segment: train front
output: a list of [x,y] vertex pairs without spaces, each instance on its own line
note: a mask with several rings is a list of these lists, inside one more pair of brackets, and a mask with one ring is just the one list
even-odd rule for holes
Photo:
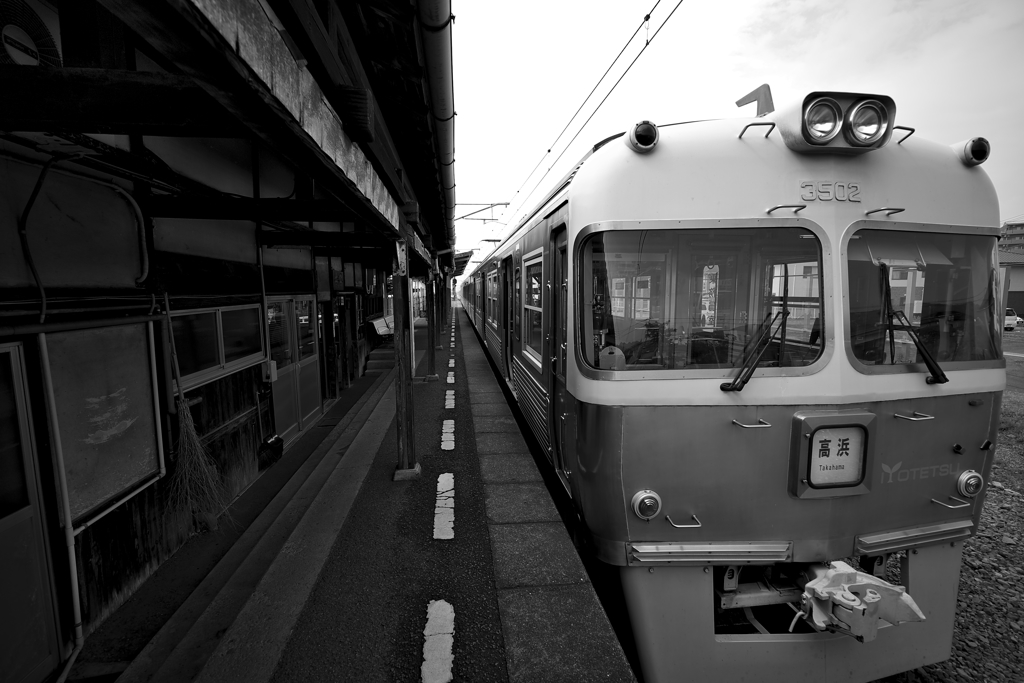
[[757,118],[656,127],[644,123],[597,151],[580,169],[569,190],[569,348],[575,351],[567,376],[565,467],[573,494],[603,561],[621,566],[622,583],[646,681],[866,681],[949,658],[963,543],[977,528],[994,453],[1005,374],[1000,342],[997,198],[982,167],[989,145],[981,138],[950,146],[931,143],[906,128],[894,129],[896,106],[889,97],[818,91],[788,111]]

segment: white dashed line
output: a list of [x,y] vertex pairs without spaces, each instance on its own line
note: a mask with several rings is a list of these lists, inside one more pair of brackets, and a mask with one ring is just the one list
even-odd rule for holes
[[445,398],[445,408],[455,409],[455,390],[451,389],[446,391]]
[[454,450],[455,440],[455,425],[453,419],[447,419],[443,421],[442,429],[441,446],[442,450]]
[[427,623],[424,630],[423,663],[421,667],[421,682],[426,683],[447,683],[452,680],[454,625],[454,608],[444,600],[433,600],[428,603],[427,616]]
[[450,371],[447,376],[447,383],[452,384],[456,383],[455,382],[455,375],[454,371]]
[[453,358],[449,360],[449,366],[450,368],[454,368],[455,366],[455,359]]
[[454,474],[445,472],[438,477],[435,510],[433,538],[440,540],[454,539]]

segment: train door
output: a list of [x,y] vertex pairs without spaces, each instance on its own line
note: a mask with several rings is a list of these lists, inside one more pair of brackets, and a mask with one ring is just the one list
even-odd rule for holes
[[512,257],[504,259],[501,271],[503,299],[501,306],[503,313],[501,321],[503,339],[503,370],[506,380],[511,380],[513,328],[514,319],[513,292],[513,268]]
[[568,265],[566,235],[564,228],[555,231],[552,240],[552,252],[553,268],[551,302],[552,315],[550,323],[552,349],[550,355],[552,361],[551,366],[552,425],[551,430],[553,445],[554,464],[559,477],[568,492],[569,490],[565,450],[567,434],[568,400],[566,385],[568,299],[567,294]]
[[0,620],[0,670],[5,671],[4,680],[32,683],[45,679],[59,664],[57,632],[52,604],[50,573],[46,551],[35,464],[36,460],[30,431],[26,388],[21,374],[23,365],[20,345],[0,344],[0,600],[5,614]]

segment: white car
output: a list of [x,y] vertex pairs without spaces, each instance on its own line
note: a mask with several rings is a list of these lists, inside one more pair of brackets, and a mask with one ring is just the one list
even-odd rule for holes
[[1004,329],[1007,331],[1014,331],[1020,319],[1019,319],[1013,308],[1006,308],[1004,323]]

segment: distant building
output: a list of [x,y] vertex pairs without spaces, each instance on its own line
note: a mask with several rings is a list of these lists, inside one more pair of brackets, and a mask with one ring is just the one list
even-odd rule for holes
[[1018,221],[1016,222],[1006,222],[1002,227],[1003,236],[1000,241],[1000,251],[1019,253],[1024,253],[1024,221]]
[[1001,278],[1001,290],[1004,306],[1012,308],[1016,311],[1024,311],[1024,247],[1019,251],[1007,251],[1001,243],[998,255]]

